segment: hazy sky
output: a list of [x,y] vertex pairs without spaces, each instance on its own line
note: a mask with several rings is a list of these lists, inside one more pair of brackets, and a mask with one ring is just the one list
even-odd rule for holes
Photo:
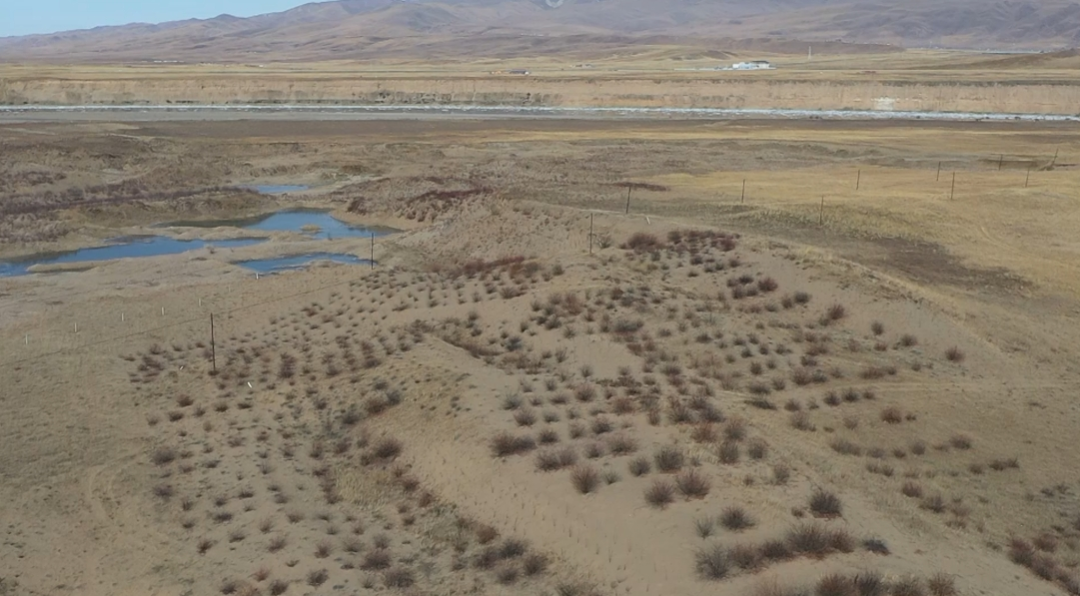
[[159,22],[192,18],[209,18],[225,13],[241,16],[247,16],[283,10],[304,4],[306,0],[0,0],[0,36],[22,35],[36,33],[48,33],[73,29],[81,29],[104,25],[117,25],[135,22]]

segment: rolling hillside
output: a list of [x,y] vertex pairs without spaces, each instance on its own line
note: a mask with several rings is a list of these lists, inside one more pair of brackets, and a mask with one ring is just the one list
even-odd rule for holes
[[44,35],[0,39],[0,60],[102,61],[276,61],[407,57],[515,56],[557,51],[602,54],[612,48],[655,43],[659,36],[677,43],[717,50],[715,39],[773,38],[919,46],[990,48],[1056,49],[1080,45],[1080,4],[1066,0],[1017,1],[917,0],[901,3],[878,0],[674,0],[666,2],[635,0],[525,0],[344,0],[309,4],[283,12],[245,18],[224,15],[211,19],[108,27]]

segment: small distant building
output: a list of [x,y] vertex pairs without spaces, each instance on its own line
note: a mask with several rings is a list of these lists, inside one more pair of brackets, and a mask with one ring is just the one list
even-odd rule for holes
[[769,61],[761,60],[752,61],[736,63],[731,66],[729,70],[770,70],[775,68]]
[[529,70],[523,69],[512,69],[508,71],[508,74],[515,75],[527,75],[531,74]]

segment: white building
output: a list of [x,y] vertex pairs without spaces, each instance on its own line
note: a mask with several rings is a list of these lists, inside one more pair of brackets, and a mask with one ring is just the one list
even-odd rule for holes
[[770,64],[770,62],[762,60],[752,61],[736,63],[731,66],[729,70],[768,70],[776,68]]

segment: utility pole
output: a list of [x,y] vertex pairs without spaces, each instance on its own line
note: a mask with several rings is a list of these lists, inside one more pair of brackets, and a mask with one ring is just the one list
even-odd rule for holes
[[1030,179],[1031,167],[1030,164],[1027,169],[1024,188],[1028,188],[1029,183]]
[[591,255],[593,254],[594,222],[594,214],[590,212],[590,220],[589,243],[589,254]]
[[375,236],[373,230],[370,233],[370,268],[374,269],[375,265],[374,254],[374,240]]
[[821,199],[821,205],[819,211],[819,226],[824,224],[823,223],[823,217],[824,201],[825,199],[824,194]]
[[940,175],[942,167],[942,163],[943,162],[939,161],[937,170],[937,174],[936,181],[940,181]]
[[630,185],[627,186],[628,191],[627,196],[625,211],[626,214],[629,214],[630,204],[631,195],[633,187]]
[[856,189],[857,191],[860,189],[861,185],[861,169],[858,170],[857,179]]
[[212,364],[213,370],[216,374],[216,349],[215,334],[214,317],[213,313],[210,314],[211,334],[211,341],[210,343],[212,355]]
[[957,173],[953,172],[952,177],[952,184],[950,194],[950,200],[953,200],[955,191],[956,174]]
[[999,171],[1001,171],[1003,164],[1004,155],[1002,153],[999,159],[998,170]]
[[741,203],[745,203],[746,180],[745,177],[742,181],[742,184]]

